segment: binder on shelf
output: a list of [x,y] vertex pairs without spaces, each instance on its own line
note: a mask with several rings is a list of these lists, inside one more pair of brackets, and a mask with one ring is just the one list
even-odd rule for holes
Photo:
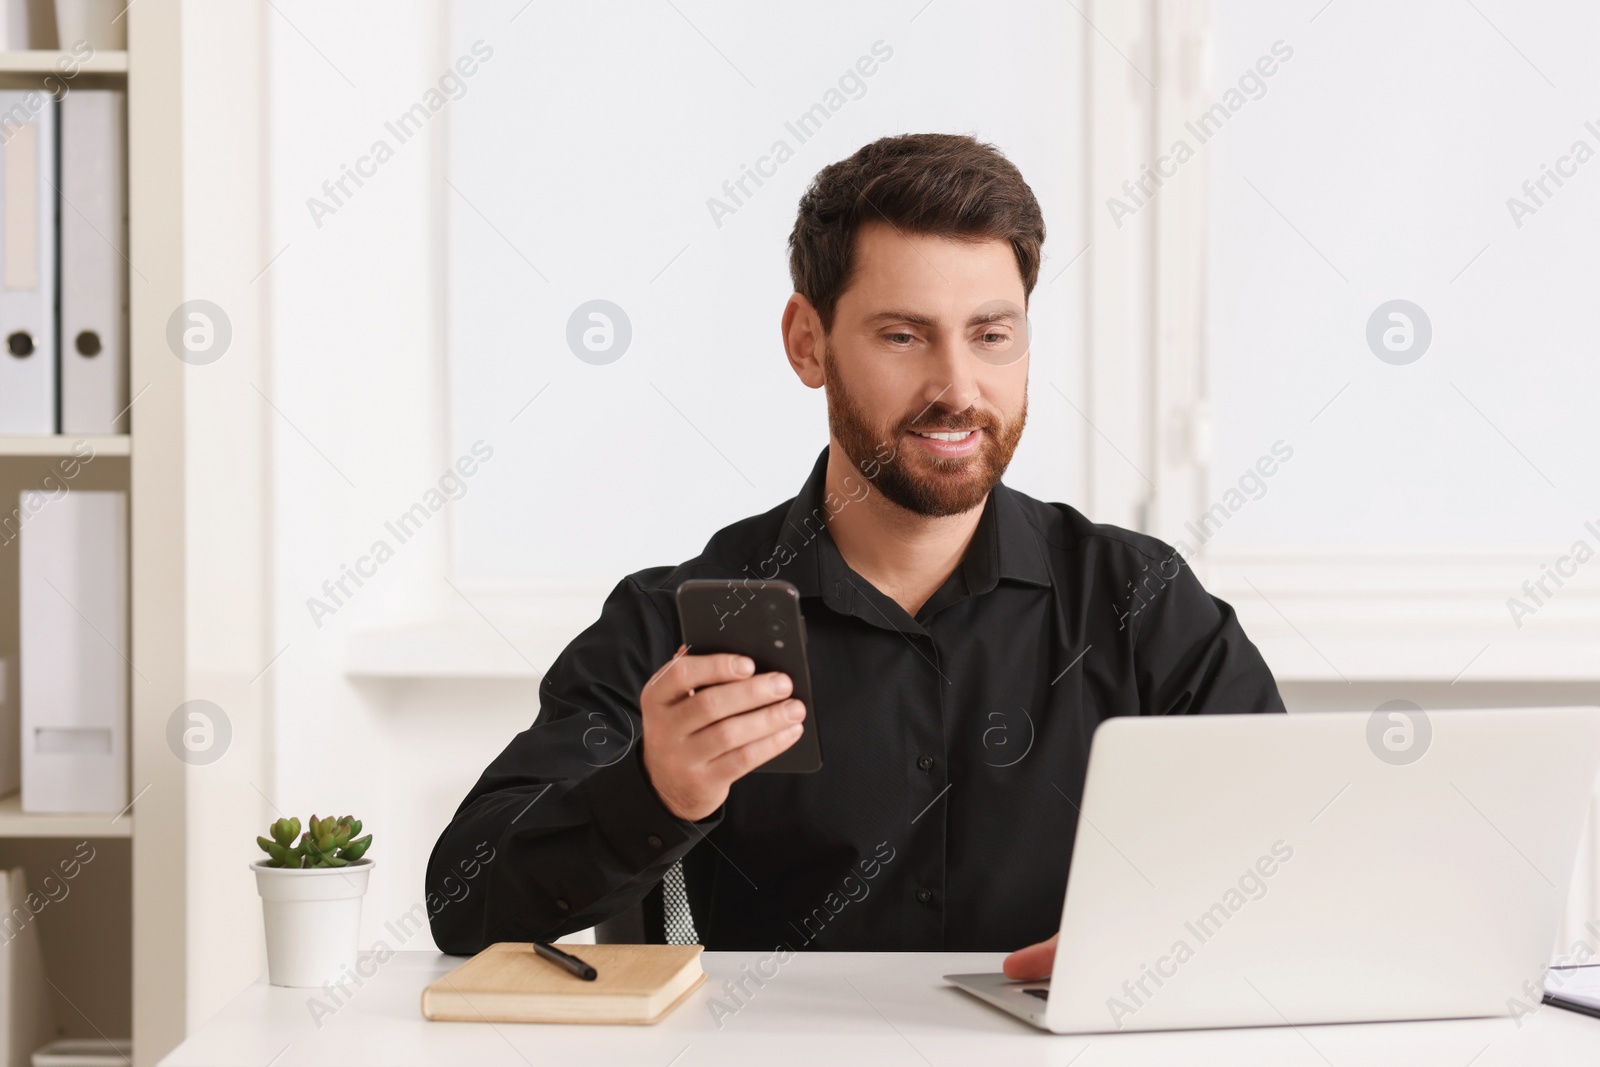
[[25,869],[19,867],[0,871],[0,905],[5,909],[0,921],[0,1054],[8,1067],[30,1064],[32,1052],[50,1039],[56,1031],[53,1006],[46,982],[41,943],[36,927],[35,911],[28,906],[28,890]]
[[[0,796],[8,795],[20,788],[20,748],[21,726],[15,654],[7,651],[16,648],[14,634],[7,634],[8,627],[0,624]],[[0,546],[5,542],[0,537]]]
[[0,0],[0,51],[16,51],[54,49],[58,47],[59,37],[56,14],[52,0]]
[[21,761],[21,807],[27,813],[120,812],[128,803],[127,705],[128,701],[127,500],[124,491],[73,490],[61,496],[30,489],[21,494],[26,519],[20,530],[18,564],[22,746]]
[[71,434],[111,434],[127,432],[127,237],[125,163],[125,93],[121,90],[74,89],[59,103],[60,175],[60,300],[61,432]]
[[51,434],[56,432],[57,384],[55,312],[56,298],[56,102],[50,94],[37,90],[0,92],[0,434]]

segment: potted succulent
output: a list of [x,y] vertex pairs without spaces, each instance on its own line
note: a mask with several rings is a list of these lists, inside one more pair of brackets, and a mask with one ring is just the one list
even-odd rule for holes
[[373,861],[364,857],[372,842],[372,835],[357,837],[363,824],[349,816],[319,819],[313,814],[303,834],[299,818],[281,818],[271,825],[268,836],[256,840],[268,857],[251,865],[263,900],[269,980],[274,986],[319,987],[356,969],[361,905]]

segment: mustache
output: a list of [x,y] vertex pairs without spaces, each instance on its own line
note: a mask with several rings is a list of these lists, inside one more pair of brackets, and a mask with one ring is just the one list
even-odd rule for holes
[[909,431],[913,427],[925,430],[957,430],[973,428],[987,431],[993,436],[998,434],[1001,428],[1000,421],[992,414],[980,411],[973,405],[959,412],[940,406],[926,408],[920,413],[904,418],[896,429],[901,432]]

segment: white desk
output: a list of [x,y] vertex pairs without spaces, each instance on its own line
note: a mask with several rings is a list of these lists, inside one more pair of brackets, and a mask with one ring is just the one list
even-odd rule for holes
[[313,991],[274,988],[259,980],[161,1062],[162,1067],[292,1067],[357,1064],[526,1067],[565,1064],[677,1067],[870,1064],[874,1067],[1022,1067],[1028,1065],[1095,1067],[1130,1064],[1306,1067],[1559,1065],[1600,1062],[1600,1021],[1544,1005],[1519,1025],[1508,1019],[1082,1036],[1049,1036],[942,983],[941,974],[999,969],[1001,954],[913,953],[875,954],[799,953],[719,1027],[711,1012],[712,997],[725,997],[721,983],[769,954],[707,952],[703,960],[709,979],[660,1024],[642,1027],[435,1023],[422,1019],[419,1006],[421,988],[461,961],[433,953],[399,952],[336,1011],[314,1022],[308,1003]]

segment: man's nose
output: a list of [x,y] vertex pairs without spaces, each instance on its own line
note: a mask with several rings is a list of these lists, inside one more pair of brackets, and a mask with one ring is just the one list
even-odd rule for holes
[[952,411],[963,411],[977,400],[981,392],[976,373],[982,365],[959,338],[945,336],[933,347],[922,392],[922,403],[930,405],[937,404]]

